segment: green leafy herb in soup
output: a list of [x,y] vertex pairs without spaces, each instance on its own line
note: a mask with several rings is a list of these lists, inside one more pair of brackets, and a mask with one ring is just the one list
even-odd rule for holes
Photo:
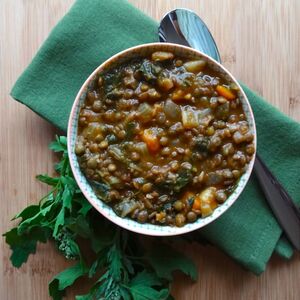
[[80,112],[78,135],[75,149],[81,169],[93,187],[98,197],[112,207],[117,215],[131,218],[141,223],[165,224],[178,227],[209,215],[229,197],[254,154],[253,134],[249,128],[238,94],[238,88],[234,83],[226,81],[222,75],[209,68],[204,60],[192,60],[176,56],[169,52],[155,52],[149,57],[135,59],[105,72],[101,74],[90,88]]

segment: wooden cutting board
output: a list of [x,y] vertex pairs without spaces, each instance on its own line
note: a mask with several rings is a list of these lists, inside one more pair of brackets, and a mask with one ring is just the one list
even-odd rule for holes
[[[238,0],[129,0],[135,5],[149,15],[158,20],[169,10],[176,7],[185,7],[195,10],[208,25],[217,41],[224,64],[234,75],[266,98],[284,112],[300,122],[300,0],[254,0],[250,1]],[[52,28],[71,6],[74,0],[0,0],[0,130],[0,200],[0,233],[8,230],[12,224],[10,220],[13,215],[30,203],[35,203],[46,192],[46,188],[35,181],[34,176],[40,173],[52,172],[54,157],[47,148],[48,143],[54,138],[55,130],[52,126],[25,107],[10,98],[9,92],[14,82],[30,61]],[[296,254],[288,263],[277,257],[272,258],[265,273],[258,277],[246,271],[218,250],[211,247],[192,245],[183,250],[196,261],[200,275],[197,283],[193,283],[182,276],[177,275],[173,289],[176,299],[243,300],[262,299],[295,300],[300,298],[300,255]],[[47,285],[52,276],[66,267],[66,263],[51,244],[38,246],[38,254],[31,256],[26,265],[19,269],[14,269],[9,262],[10,251],[1,238],[0,257],[0,283],[1,299],[6,300],[28,299],[37,300],[49,299]],[[68,299],[73,299],[76,292],[84,293],[85,282],[79,282],[68,295]]]

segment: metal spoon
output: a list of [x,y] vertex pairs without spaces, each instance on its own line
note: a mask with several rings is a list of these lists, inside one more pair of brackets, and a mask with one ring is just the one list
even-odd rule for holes
[[[187,9],[175,9],[166,14],[161,21],[158,32],[160,41],[179,44],[194,48],[208,55],[220,63],[221,63],[221,60],[217,46],[208,28],[198,15],[192,11]],[[261,159],[257,154],[254,166],[255,173],[266,198],[273,212],[292,245],[298,250],[300,250],[300,210],[293,202],[291,198],[286,191]]]

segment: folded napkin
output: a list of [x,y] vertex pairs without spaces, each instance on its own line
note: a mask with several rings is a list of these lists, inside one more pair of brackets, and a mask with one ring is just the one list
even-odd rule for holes
[[[115,53],[132,46],[144,43],[157,41],[157,23],[123,0],[78,0],[71,9],[53,30],[48,38],[44,43],[31,63],[18,80],[11,93],[14,98],[27,106],[62,130],[66,131],[69,113],[76,94],[88,75],[100,64]],[[201,235],[251,271],[258,274],[264,270],[270,257],[275,250],[284,257],[290,257],[293,251],[288,242],[280,238],[282,231],[269,209],[254,176],[253,175],[245,190],[233,206],[219,219],[200,231]],[[258,133],[258,152],[295,200],[300,200],[300,157],[299,153],[300,145],[300,125],[281,113],[245,86],[243,87],[253,107]]]

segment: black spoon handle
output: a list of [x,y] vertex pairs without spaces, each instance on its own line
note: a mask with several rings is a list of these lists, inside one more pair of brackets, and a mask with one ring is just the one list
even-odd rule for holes
[[268,203],[282,228],[290,241],[297,250],[300,250],[300,211],[293,202],[291,198],[286,191],[275,177],[267,167],[260,157],[257,154],[254,166],[255,173],[259,181],[261,187],[268,201]]

